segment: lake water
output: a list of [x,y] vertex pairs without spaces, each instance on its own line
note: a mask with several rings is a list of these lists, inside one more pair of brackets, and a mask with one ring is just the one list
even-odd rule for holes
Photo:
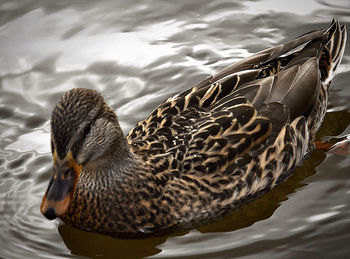
[[[350,0],[288,1],[273,0],[259,1],[215,1],[194,0],[162,1],[158,0],[142,1],[92,1],[1,0],[0,8],[0,258],[141,258],[146,257],[169,258],[344,258],[350,255],[350,157],[333,155],[318,151],[284,183],[263,197],[219,221],[205,227],[176,235],[140,240],[123,240],[77,230],[56,221],[48,221],[40,214],[39,207],[51,173],[52,162],[49,147],[49,120],[51,112],[58,99],[65,91],[74,87],[92,88],[100,91],[119,116],[125,134],[140,120],[146,117],[156,105],[168,97],[191,86],[239,59],[257,51],[277,44],[314,29],[325,28],[333,17],[350,26]],[[350,45],[348,41],[344,59],[332,84],[329,108],[326,119],[318,135],[319,139],[335,141],[350,133]]]

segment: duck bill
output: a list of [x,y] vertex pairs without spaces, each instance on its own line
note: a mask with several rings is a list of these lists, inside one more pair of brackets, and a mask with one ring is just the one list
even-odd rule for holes
[[40,209],[42,214],[47,218],[51,220],[61,216],[66,213],[70,205],[75,188],[78,181],[79,175],[81,171],[81,166],[77,164],[69,153],[66,158],[61,161],[54,156],[54,172],[50,180],[49,184],[42,201]]

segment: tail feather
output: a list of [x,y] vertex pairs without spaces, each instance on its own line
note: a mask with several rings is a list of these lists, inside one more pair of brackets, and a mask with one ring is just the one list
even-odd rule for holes
[[326,36],[327,34],[325,45],[328,50],[329,56],[329,67],[326,68],[328,72],[328,74],[324,80],[324,84],[328,85],[329,83],[333,78],[336,70],[339,65],[340,64],[343,57],[347,36],[346,28],[344,25],[340,25],[338,21],[334,20],[333,20],[332,24],[329,28],[325,33]]

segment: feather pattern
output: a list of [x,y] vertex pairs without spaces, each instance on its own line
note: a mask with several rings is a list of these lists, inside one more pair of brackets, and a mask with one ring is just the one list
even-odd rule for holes
[[[284,180],[299,165],[310,150],[310,141],[322,122],[326,110],[328,95],[328,86],[334,71],[340,62],[346,39],[346,28],[334,20],[329,29],[312,32],[287,43],[258,53],[237,63],[182,93],[170,98],[155,109],[150,116],[131,130],[127,138],[132,151],[151,167],[154,174],[164,178],[163,199],[170,200],[176,199],[173,215],[177,215],[176,221],[185,224],[189,222],[207,221],[236,207],[265,192]],[[177,190],[179,194],[185,192],[187,196],[174,195]]]

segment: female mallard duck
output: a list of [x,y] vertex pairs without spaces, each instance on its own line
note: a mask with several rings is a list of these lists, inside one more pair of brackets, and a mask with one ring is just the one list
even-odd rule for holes
[[313,137],[324,117],[328,100],[329,84],[342,58],[346,39],[346,28],[334,20],[327,30],[313,31],[284,44],[260,52],[232,65],[190,89],[174,96],[158,106],[149,117],[138,123],[125,138],[119,125],[117,116],[96,91],[85,89],[73,89],[65,93],[54,109],[51,118],[51,145],[54,163],[54,171],[41,205],[41,212],[49,219],[59,218],[77,228],[113,235],[143,235],[198,227],[241,206],[251,200],[260,196],[286,179],[311,151]]

